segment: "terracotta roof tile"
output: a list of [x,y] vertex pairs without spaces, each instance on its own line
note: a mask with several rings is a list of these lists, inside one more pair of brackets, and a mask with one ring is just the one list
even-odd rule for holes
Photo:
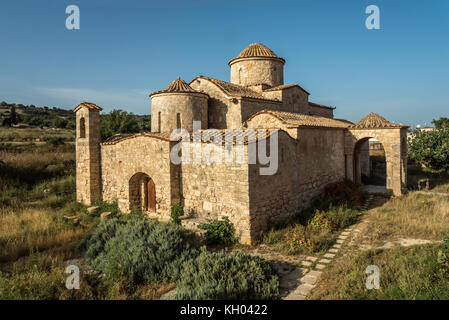
[[297,84],[287,84],[285,85],[281,85],[274,87],[273,87],[263,90],[265,92],[276,91],[286,89],[293,87],[298,87],[303,91],[308,94],[311,94],[303,88]]
[[405,125],[391,123],[387,120],[379,115],[375,113],[372,112],[366,116],[358,122],[350,127],[350,128],[355,129],[359,129],[380,128],[394,128],[409,127]]
[[254,43],[249,45],[243,50],[240,53],[236,58],[230,60],[228,64],[230,64],[235,60],[243,58],[264,57],[268,57],[275,58],[281,60],[285,63],[285,59],[276,55],[274,52],[264,45],[260,43]]
[[81,103],[73,109],[73,113],[74,112],[78,111],[81,107],[85,107],[89,109],[94,110],[102,111],[103,109],[100,107],[93,103],[85,102],[83,102]]
[[297,127],[316,127],[339,128],[347,128],[352,124],[348,122],[319,116],[318,116],[295,113],[276,111],[266,110],[258,112],[249,118],[247,122],[256,116],[260,114],[270,114],[274,116],[288,126]]
[[219,80],[204,76],[198,76],[189,83],[191,83],[198,79],[204,79],[209,81],[216,85],[220,90],[228,96],[233,97],[258,99],[263,100],[269,101],[277,103],[281,103],[280,101],[271,99],[265,97],[260,93],[251,89],[246,86],[231,83]]
[[166,89],[157,91],[151,93],[150,96],[161,93],[199,93],[201,92],[197,91],[188,85],[185,81],[178,77],[177,79],[170,83],[170,84]]
[[145,133],[129,134],[117,134],[108,138],[100,144],[105,145],[112,145],[116,144],[125,140],[131,139],[139,137],[149,137],[158,139],[166,141],[170,141],[170,133],[159,133],[143,132]]

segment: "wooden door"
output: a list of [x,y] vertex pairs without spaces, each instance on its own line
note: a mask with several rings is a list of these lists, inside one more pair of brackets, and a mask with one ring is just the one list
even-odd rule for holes
[[150,177],[147,183],[147,207],[149,211],[156,211],[156,200],[155,185],[152,179]]

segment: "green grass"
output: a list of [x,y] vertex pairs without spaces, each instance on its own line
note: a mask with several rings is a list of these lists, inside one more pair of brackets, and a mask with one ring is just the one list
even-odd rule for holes
[[[320,284],[312,293],[311,299],[379,299],[396,300],[405,299],[409,300],[434,299],[449,299],[449,277],[443,275],[440,271],[440,266],[437,261],[439,245],[425,245],[407,248],[398,248],[386,250],[374,250],[362,252],[334,264],[333,268],[328,268],[322,275]],[[369,265],[375,265],[379,267],[380,273],[380,288],[370,290],[366,288],[365,283],[368,275],[364,272]]]
[[266,232],[263,238],[263,243],[270,246],[276,250],[286,254],[307,254],[322,253],[329,249],[334,243],[338,235],[340,230],[354,224],[357,220],[357,211],[343,206],[335,206],[326,210],[318,211],[306,210],[293,220],[282,225],[279,225]]

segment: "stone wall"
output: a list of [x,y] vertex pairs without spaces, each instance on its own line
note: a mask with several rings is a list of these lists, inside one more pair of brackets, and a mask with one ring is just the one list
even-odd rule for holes
[[[201,126],[204,130],[208,128],[208,96],[202,93],[160,93],[152,96],[152,107],[151,126],[152,132],[171,132],[178,128],[178,113],[181,125],[180,127],[193,132],[193,121],[201,121]],[[160,114],[161,119],[158,118]]]
[[231,83],[243,85],[253,85],[264,84],[275,87],[284,83],[283,74],[283,69],[284,63],[281,59],[264,57],[254,57],[252,58],[241,58],[230,62],[231,72]]
[[[278,131],[278,171],[273,175],[260,175],[260,168],[263,167],[260,163],[249,165],[249,188],[250,204],[251,226],[251,235],[253,239],[259,239],[266,230],[278,223],[292,217],[298,208],[298,180],[299,176],[298,169],[298,163],[296,151],[297,145],[297,141],[293,139],[284,131]],[[270,139],[267,139],[267,151],[270,147]]]
[[[239,164],[235,161],[230,164],[226,164],[223,159],[221,164],[216,163],[208,164],[203,163],[199,164],[192,163],[188,164],[182,164],[181,169],[182,182],[181,183],[181,192],[183,196],[184,208],[186,213],[194,217],[212,219],[220,219],[224,216],[227,216],[236,229],[236,233],[241,242],[251,244],[250,231],[249,202],[248,185],[248,170],[246,150],[246,146],[243,147],[244,163]],[[193,154],[193,148],[199,147],[197,143],[192,143],[191,150],[191,154]],[[213,145],[210,143],[204,143],[200,146]],[[223,150],[221,146],[216,148]],[[235,160],[235,148],[233,152]]]
[[345,179],[345,163],[344,146],[345,140],[344,129],[323,128],[303,127],[298,129],[299,142],[297,146],[298,179],[299,183],[298,191],[300,196],[299,203],[299,207],[304,208],[309,207],[311,199],[321,193],[327,184]]
[[179,167],[172,164],[169,157],[171,142],[152,137],[144,136],[136,136],[138,137],[124,140],[112,145],[101,145],[101,152],[102,162],[101,166],[102,176],[102,196],[104,201],[111,202],[118,201],[119,208],[124,212],[130,212],[130,180],[137,174],[142,173],[147,175],[154,181],[156,193],[156,214],[163,220],[169,220],[171,206],[179,200]]
[[237,99],[231,99],[224,94],[215,84],[205,79],[197,79],[189,84],[194,89],[202,92],[206,92],[209,96],[208,103],[208,123],[210,128],[220,129],[233,128],[239,128],[241,125],[241,118],[240,107]]
[[265,110],[282,111],[283,106],[282,102],[276,102],[260,100],[244,98],[240,100],[240,108],[241,112],[240,125],[244,122],[250,117],[256,113],[260,111]]
[[329,118],[333,118],[333,109],[329,108],[311,105],[309,103],[309,107],[308,114],[325,117]]

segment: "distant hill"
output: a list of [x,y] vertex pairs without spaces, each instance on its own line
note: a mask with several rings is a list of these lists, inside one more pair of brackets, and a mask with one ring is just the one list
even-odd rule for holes
[[[5,123],[4,120],[11,117],[11,111],[14,107],[18,123],[13,126],[29,127],[39,127],[75,129],[75,114],[70,110],[53,107],[48,107],[46,106],[40,107],[33,105],[27,105],[3,102],[0,102],[0,126]],[[139,115],[129,114],[134,117],[140,129],[139,131],[150,131],[150,115]],[[100,116],[104,117],[104,113]]]

